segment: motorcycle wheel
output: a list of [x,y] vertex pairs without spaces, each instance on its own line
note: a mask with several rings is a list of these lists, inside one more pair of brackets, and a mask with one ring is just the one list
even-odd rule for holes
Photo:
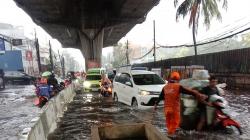
[[241,128],[236,126],[231,126],[231,128],[235,131],[233,132],[239,135],[242,135],[243,133]]
[[237,128],[239,127],[232,125],[230,126],[229,126],[225,128],[225,132],[228,134],[241,135],[244,133],[242,132],[241,128]]

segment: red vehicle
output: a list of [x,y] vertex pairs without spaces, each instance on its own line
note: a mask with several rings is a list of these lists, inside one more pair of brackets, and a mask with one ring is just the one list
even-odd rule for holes
[[[240,124],[231,118],[230,116],[223,112],[224,106],[222,101],[218,99],[219,100],[216,100],[213,104],[213,105],[216,109],[215,111],[215,115],[214,119],[213,128],[220,130],[224,130],[228,131],[227,130],[231,131],[230,129],[231,127],[235,127],[238,131],[241,136],[242,132]],[[231,133],[230,131],[229,133]]]

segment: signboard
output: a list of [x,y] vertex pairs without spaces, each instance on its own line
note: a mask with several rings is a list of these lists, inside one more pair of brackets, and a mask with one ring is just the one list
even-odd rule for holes
[[22,39],[12,39],[12,44],[13,46],[17,46],[22,45]]
[[26,51],[26,60],[28,61],[32,61],[32,51]]
[[0,54],[4,54],[5,52],[5,43],[3,38],[0,38]]

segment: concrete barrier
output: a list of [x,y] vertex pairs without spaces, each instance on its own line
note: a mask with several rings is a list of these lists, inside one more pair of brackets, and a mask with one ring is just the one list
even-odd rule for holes
[[27,133],[23,133],[20,138],[20,139],[25,140],[46,140],[48,135],[55,130],[57,126],[57,122],[59,121],[60,117],[62,117],[63,113],[67,108],[67,104],[72,101],[74,96],[75,96],[74,86],[72,85],[61,91],[58,95],[53,98],[42,108],[42,112],[39,117],[35,120],[32,121],[36,121],[35,125],[29,129]]
[[115,125],[101,126],[95,126],[91,128],[91,140],[101,140],[106,139],[110,140],[127,139],[138,139],[157,140],[170,140],[169,138],[165,136],[155,128],[152,124],[146,123],[136,123],[132,124]]

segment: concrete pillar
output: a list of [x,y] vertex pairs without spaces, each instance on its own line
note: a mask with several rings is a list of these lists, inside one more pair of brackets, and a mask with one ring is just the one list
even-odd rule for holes
[[81,52],[82,52],[85,59],[86,65],[87,70],[90,67],[100,67],[101,65],[101,60],[103,44],[104,31],[103,29],[98,31],[97,31],[93,29],[87,31],[79,33],[80,38],[81,42]]

